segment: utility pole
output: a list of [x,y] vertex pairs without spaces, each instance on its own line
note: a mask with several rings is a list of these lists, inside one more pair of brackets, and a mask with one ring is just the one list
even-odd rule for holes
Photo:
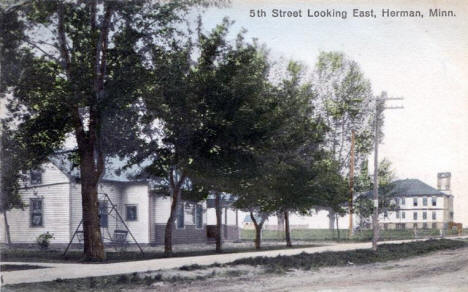
[[354,157],[354,153],[355,133],[353,129],[351,132],[351,137],[350,162],[349,183],[350,196],[349,201],[349,236],[350,240],[353,234],[353,200],[354,178],[354,166],[355,162]]
[[403,98],[387,98],[385,93],[382,93],[381,97],[376,99],[376,103],[375,114],[376,112],[375,120],[375,124],[374,131],[375,129],[374,142],[374,166],[373,189],[373,201],[374,209],[372,221],[373,231],[372,247],[375,252],[377,249],[377,244],[379,236],[379,220],[378,216],[379,212],[378,183],[378,148],[379,140],[380,124],[379,120],[381,115],[385,109],[402,109],[402,106],[390,107],[385,107],[385,100],[403,100]]

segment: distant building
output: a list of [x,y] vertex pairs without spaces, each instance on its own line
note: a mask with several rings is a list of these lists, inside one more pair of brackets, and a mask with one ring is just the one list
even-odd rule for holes
[[453,209],[453,196],[450,190],[450,186],[451,172],[444,172],[437,175],[437,181],[438,190],[417,179],[412,179],[398,180],[392,183],[393,187],[389,193],[393,197],[391,201],[398,207],[398,211],[390,211],[386,214],[381,214],[379,219],[382,229],[411,229],[415,228],[422,229],[442,229],[447,228],[447,224],[453,221],[454,214]]

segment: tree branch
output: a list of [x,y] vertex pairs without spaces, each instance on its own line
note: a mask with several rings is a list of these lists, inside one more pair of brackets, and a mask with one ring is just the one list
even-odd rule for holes
[[64,69],[69,79],[71,80],[70,63],[70,57],[69,52],[67,46],[65,33],[64,18],[64,7],[62,2],[61,1],[57,1],[58,3],[58,7],[57,11],[58,17],[58,37],[60,52],[62,59],[62,66]]
[[56,57],[50,54],[44,50],[39,46],[34,43],[27,38],[23,38],[24,41],[40,51],[46,56],[52,59],[61,64],[63,62]]

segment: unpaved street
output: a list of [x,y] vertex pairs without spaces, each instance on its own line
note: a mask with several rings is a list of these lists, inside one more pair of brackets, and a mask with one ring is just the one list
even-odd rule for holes
[[[440,251],[429,255],[402,260],[358,266],[351,265],[344,267],[323,268],[313,271],[294,271],[283,274],[276,274],[264,273],[260,275],[256,273],[239,277],[196,281],[189,284],[169,284],[158,287],[160,291],[295,291],[421,291],[468,291],[468,247],[463,249]],[[147,289],[139,287],[142,291]]]

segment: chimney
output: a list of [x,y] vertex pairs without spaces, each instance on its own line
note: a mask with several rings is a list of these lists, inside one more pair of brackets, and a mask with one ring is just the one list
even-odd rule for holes
[[437,187],[439,191],[450,191],[451,175],[451,173],[449,172],[439,172],[437,175]]

